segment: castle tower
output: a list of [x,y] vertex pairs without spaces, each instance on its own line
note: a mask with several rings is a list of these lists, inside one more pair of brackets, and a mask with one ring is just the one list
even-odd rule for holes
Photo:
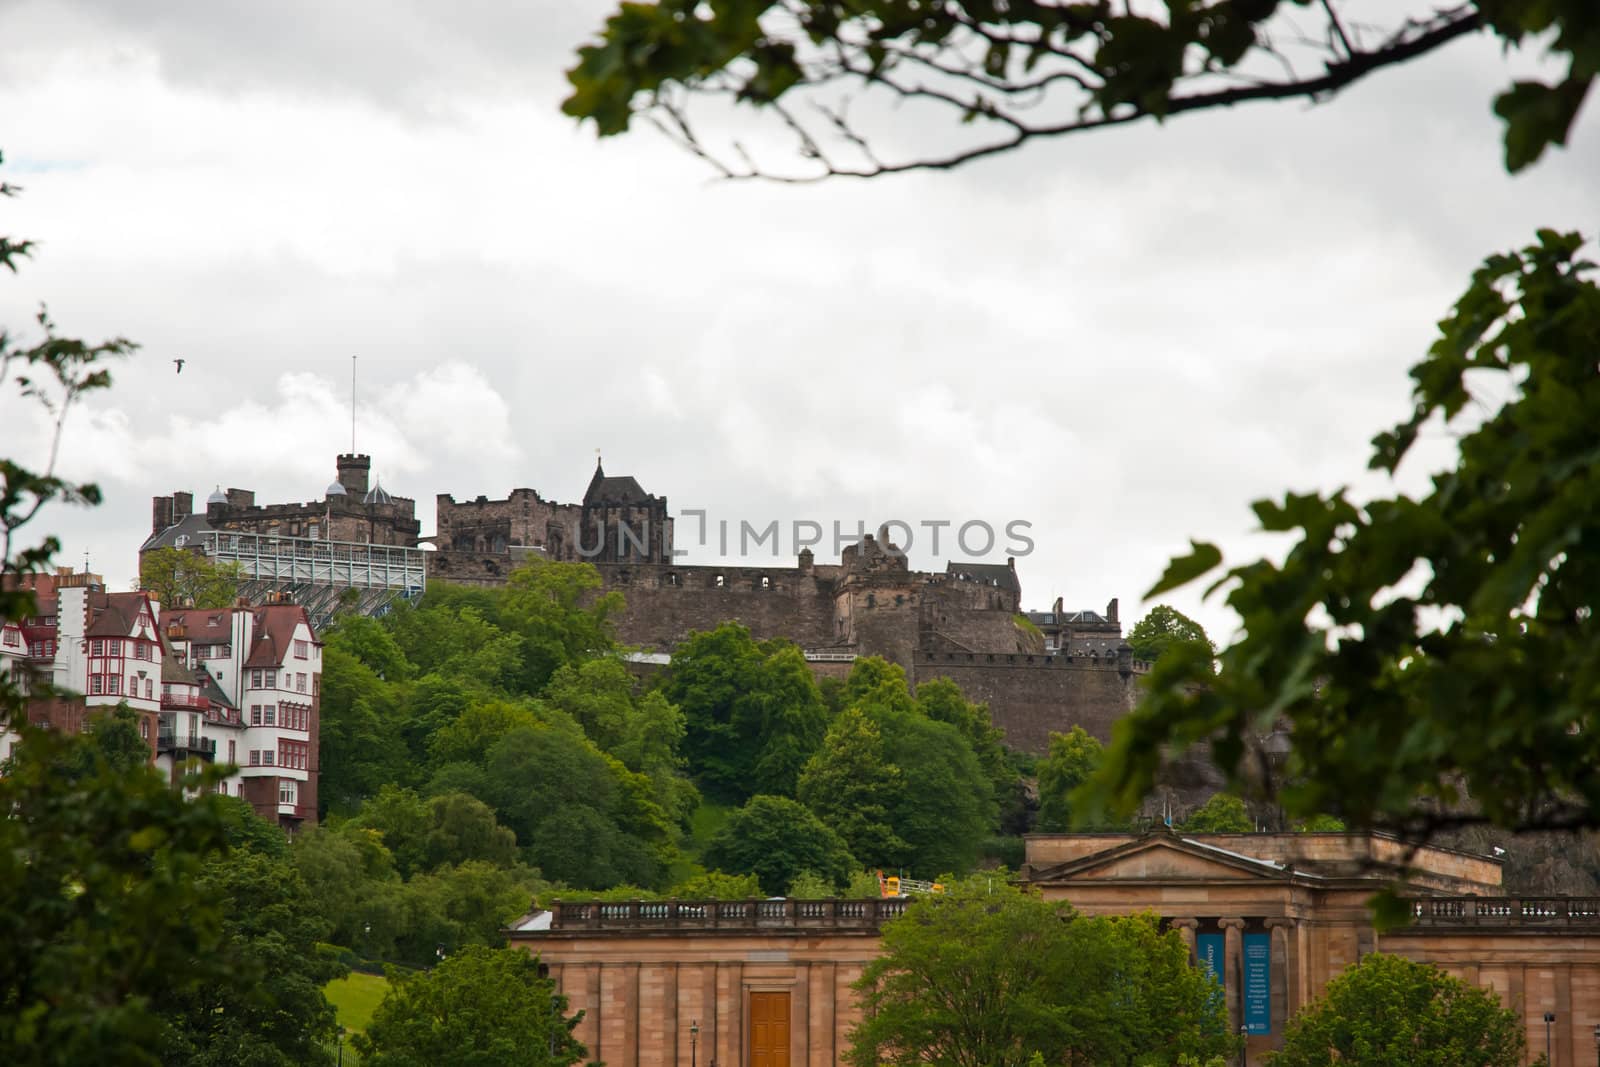
[[338,481],[344,487],[346,494],[356,499],[364,498],[368,491],[371,461],[370,456],[361,454],[339,454],[337,458]]

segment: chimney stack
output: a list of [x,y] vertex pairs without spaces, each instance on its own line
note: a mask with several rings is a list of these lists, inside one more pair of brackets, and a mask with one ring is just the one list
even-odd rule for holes
[[158,496],[152,498],[152,512],[151,535],[156,536],[174,524],[174,496]]

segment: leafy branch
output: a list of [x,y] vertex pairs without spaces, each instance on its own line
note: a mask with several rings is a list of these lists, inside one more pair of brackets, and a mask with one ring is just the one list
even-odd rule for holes
[[[1549,49],[1570,57],[1567,75],[1556,85],[1519,81],[1496,100],[1496,111],[1506,122],[1507,165],[1513,171],[1533,162],[1549,144],[1562,144],[1600,64],[1600,34],[1585,30],[1584,0],[1480,0],[1422,11],[1385,30],[1345,20],[1333,0],[1171,0],[1160,19],[1128,3],[1043,3],[1032,0],[774,0],[759,2],[664,0],[656,4],[625,4],[607,20],[599,42],[581,47],[565,112],[594,122],[601,137],[625,132],[638,115],[727,178],[811,182],[832,177],[870,177],[915,170],[946,170],[1042,139],[1260,101],[1299,99],[1321,104],[1374,72],[1401,65],[1484,29],[1512,44],[1559,26]],[[805,167],[774,170],[759,163],[740,140],[721,150],[711,147],[697,106],[719,100],[765,111],[790,138]],[[888,159],[875,145],[915,141],[921,116],[944,114],[974,132],[959,148],[914,149],[902,159]],[[1282,9],[1294,7],[1322,20],[1320,31],[1307,32]],[[945,137],[950,123],[933,123]]]

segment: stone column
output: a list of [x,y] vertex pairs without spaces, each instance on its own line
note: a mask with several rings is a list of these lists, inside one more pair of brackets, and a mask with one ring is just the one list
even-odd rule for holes
[[1266,927],[1271,933],[1271,1023],[1274,1046],[1280,1045],[1288,1019],[1300,1007],[1293,994],[1298,985],[1298,971],[1300,963],[1298,953],[1297,921],[1290,918],[1271,918],[1266,921]]
[[1197,949],[1196,934],[1198,923],[1196,919],[1190,918],[1175,918],[1169,920],[1169,926],[1179,932],[1189,952],[1190,964],[1194,965],[1197,961]]
[[1218,920],[1218,925],[1224,932],[1224,977],[1230,1034],[1238,1034],[1242,1021],[1243,964],[1242,955],[1242,931],[1245,924],[1242,918],[1223,918]]

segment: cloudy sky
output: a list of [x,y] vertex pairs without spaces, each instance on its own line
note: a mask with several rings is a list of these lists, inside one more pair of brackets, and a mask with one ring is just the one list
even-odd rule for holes
[[[356,442],[392,492],[417,497],[424,531],[433,530],[435,493],[499,497],[522,485],[559,500],[579,499],[601,448],[609,474],[630,473],[672,505],[733,522],[1029,521],[1035,550],[1019,562],[1028,606],[1099,607],[1120,596],[1125,617],[1189,536],[1221,541],[1233,558],[1267,547],[1251,535],[1250,500],[1290,488],[1378,485],[1363,476],[1370,436],[1407,412],[1406,372],[1483,254],[1526,242],[1536,226],[1600,229],[1600,107],[1582,116],[1571,147],[1514,180],[1504,174],[1491,96],[1528,63],[1477,39],[1357,87],[1330,106],[1266,105],[1071,138],[946,173],[796,187],[724,183],[648,129],[601,144],[558,111],[573,50],[599,25],[607,5],[586,0],[225,4],[207,0],[0,0],[0,173],[26,193],[0,205],[0,232],[38,240],[35,262],[0,283],[0,321],[23,340],[41,301],[69,336],[134,338],[143,349],[116,372],[115,389],[71,415],[61,470],[103,484],[104,507],[49,516],[73,564],[88,559],[118,589],[131,584],[153,494],[236,485],[267,501],[319,498],[350,438],[350,357],[360,357]],[[0,401],[0,454],[38,456],[40,424],[9,398]],[[1225,607],[1175,598],[1222,637],[1232,628]],[[709,561],[718,546],[698,547],[681,521],[680,546]],[[934,565],[922,539],[913,562]]]

